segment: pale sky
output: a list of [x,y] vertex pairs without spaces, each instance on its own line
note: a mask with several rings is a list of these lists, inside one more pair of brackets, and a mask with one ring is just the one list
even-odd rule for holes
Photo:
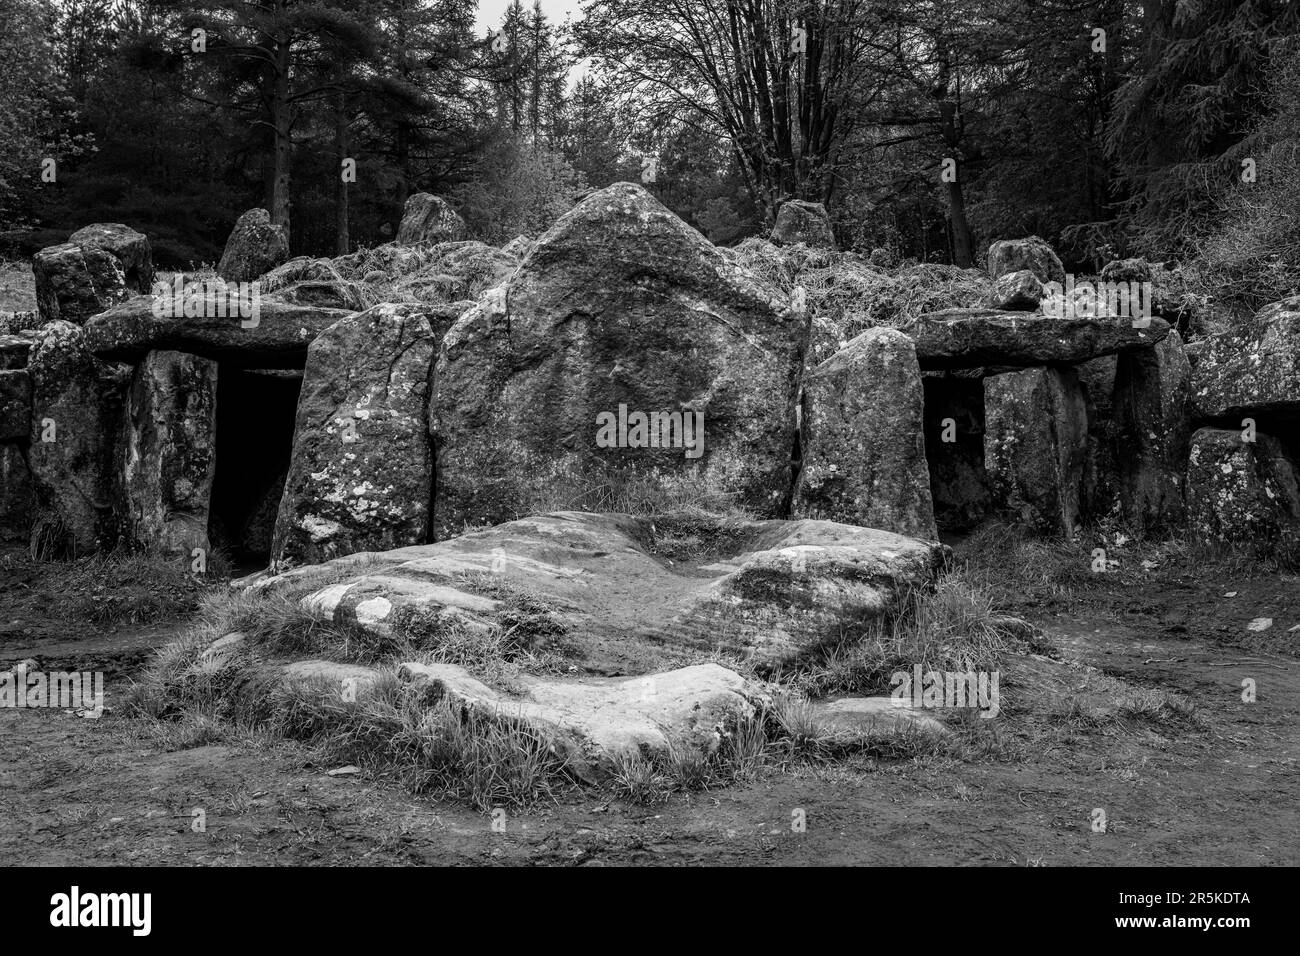
[[[476,35],[483,36],[488,28],[495,29],[500,25],[503,15],[512,0],[479,0],[476,22]],[[576,20],[581,16],[580,0],[541,0],[542,10],[553,24],[561,25],[569,15]],[[533,0],[520,0],[525,7],[531,9]]]

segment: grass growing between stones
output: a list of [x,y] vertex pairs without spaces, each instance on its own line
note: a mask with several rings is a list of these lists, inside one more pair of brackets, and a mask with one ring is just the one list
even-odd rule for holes
[[873,696],[890,694],[892,674],[911,671],[917,664],[925,671],[994,671],[1010,655],[1036,648],[1035,629],[1024,620],[1000,613],[991,594],[971,584],[957,571],[947,571],[940,577],[932,591],[913,590],[901,595],[901,609],[863,633],[846,633],[839,641],[776,678],[801,693],[816,698],[835,695]]

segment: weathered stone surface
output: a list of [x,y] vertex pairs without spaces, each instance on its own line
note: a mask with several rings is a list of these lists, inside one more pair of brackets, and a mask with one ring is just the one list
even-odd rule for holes
[[85,330],[62,320],[45,327],[29,358],[33,409],[28,458],[39,507],[60,517],[73,548],[83,553],[114,545],[119,537],[121,510],[115,473],[115,445],[121,429],[124,400],[131,369],[102,363],[87,349]]
[[60,320],[80,324],[130,297],[121,263],[110,251],[94,247],[84,247],[70,242],[40,250],[33,258],[32,267],[39,313],[44,324]]
[[779,245],[789,245],[803,243],[813,247],[832,249],[836,247],[834,235],[824,204],[798,200],[789,200],[780,206],[771,237],[772,242]]
[[83,248],[94,248],[108,252],[116,258],[122,269],[127,290],[147,295],[154,281],[155,272],[150,243],[145,235],[123,224],[117,223],[95,223],[79,229],[70,236],[68,242]]
[[196,317],[170,317],[163,307],[169,300],[152,296],[138,297],[92,319],[86,326],[86,346],[106,360],[136,362],[152,350],[181,351],[242,367],[267,368],[302,366],[309,344],[327,328],[351,313],[345,310],[290,304],[261,296],[256,319],[240,317],[238,304],[212,289],[197,299]]
[[760,687],[719,664],[705,663],[637,677],[564,679],[520,675],[516,694],[508,695],[487,685],[458,665],[408,662],[400,667],[399,676],[406,681],[430,683],[435,695],[489,717],[524,721],[538,728],[575,772],[586,778],[613,771],[618,756],[655,758],[688,749],[710,755],[718,750],[724,735],[741,719],[754,717],[756,705],[767,699]]
[[[737,522],[688,530],[724,541],[725,548],[699,558],[664,561],[660,527],[625,515],[564,512],[516,521],[431,544],[378,553],[361,553],[248,583],[253,588],[305,590],[321,582],[303,605],[336,621],[353,621],[381,633],[417,614],[471,628],[508,625],[500,595],[523,591],[552,611],[563,627],[562,646],[579,655],[587,671],[615,674],[637,673],[685,663],[718,649],[767,665],[795,660],[849,633],[863,633],[896,610],[908,589],[929,587],[946,553],[941,546],[877,530],[813,520]],[[494,583],[486,592],[475,591],[476,579]]]
[[24,370],[0,370],[0,441],[28,438],[31,426],[31,383],[29,374]]
[[7,335],[0,335],[0,370],[9,370],[26,368],[30,352],[40,335],[34,330],[20,333]]
[[924,422],[923,429],[930,487],[937,526],[945,530],[960,531],[972,529],[989,515],[991,492],[984,461],[985,414],[983,381],[979,379],[933,375],[923,377],[924,397]]
[[809,372],[804,381],[803,461],[795,496],[795,514],[885,530],[930,540],[937,539],[923,432],[923,391],[914,345],[906,335],[893,329],[875,328],[858,335],[845,348]]
[[1202,418],[1232,418],[1262,414],[1300,421],[1300,297],[1262,309],[1250,327],[1209,337],[1200,344],[1199,357],[1192,374],[1192,398],[1195,416]]
[[[435,369],[431,416],[437,450],[436,534],[458,533],[467,524],[493,523],[539,510],[539,491],[555,503],[636,474],[639,480],[668,481],[691,475],[761,513],[777,513],[788,505],[797,385],[809,319],[785,312],[785,297],[727,259],[638,185],[620,183],[594,193],[558,221],[508,280],[460,317],[444,338]],[[679,416],[665,448],[659,429],[637,423],[650,416]]]
[[1085,400],[1076,372],[1071,368],[1042,368],[985,378],[986,418],[985,461],[997,502],[1024,523],[1041,532],[1073,534],[1082,519],[1081,498],[1087,452],[1087,420]]
[[1168,335],[1169,325],[1156,317],[1146,327],[1134,327],[1131,321],[1109,317],[1084,319],[1054,318],[1035,313],[964,309],[952,309],[924,314],[901,329],[914,339],[922,370],[936,370],[998,366],[1033,367],[1049,364],[1067,364],[1154,345]]
[[399,245],[411,245],[421,242],[437,243],[464,240],[467,234],[466,224],[450,205],[440,198],[428,193],[416,193],[407,199],[396,239]]
[[217,269],[218,275],[230,282],[252,282],[289,259],[289,245],[283,226],[272,224],[269,213],[265,209],[255,208],[247,211],[239,217],[228,239]]
[[1189,525],[1197,540],[1294,549],[1300,545],[1300,485],[1297,481],[1297,466],[1276,438],[1257,431],[1254,442],[1245,442],[1241,430],[1202,428],[1192,434],[1186,484]]
[[995,279],[990,304],[992,309],[1004,311],[1034,311],[1038,309],[1044,297],[1044,285],[1032,270],[1025,269],[1000,275]]
[[1060,259],[1047,243],[1036,235],[1022,239],[997,241],[991,244],[988,254],[988,273],[995,280],[1005,275],[1023,270],[1029,270],[1042,282],[1065,282],[1065,271]]
[[15,443],[0,444],[0,542],[25,544],[28,539],[36,506],[29,468],[20,447]]
[[823,732],[842,735],[885,734],[897,732],[920,731],[936,735],[948,734],[948,728],[934,716],[923,709],[899,705],[899,701],[889,697],[869,697],[865,698],[841,698],[815,701],[810,706],[814,718]]
[[189,557],[197,547],[206,555],[210,550],[208,535],[209,509],[215,466],[217,364],[179,351],[153,351],[136,367],[127,403],[122,442],[122,477],[127,533],[133,544],[165,554]]
[[432,453],[427,416],[429,371],[437,347],[430,326],[418,306],[383,304],[338,321],[316,338],[309,349],[297,414],[291,464],[276,524],[273,559],[277,569],[322,561],[361,550],[384,550],[427,540],[432,484]]
[[1190,370],[1180,335],[1175,331],[1152,349],[1122,354],[1118,360],[1115,380],[1114,405],[1117,447],[1115,456],[1123,514],[1130,527],[1154,533],[1180,523],[1184,513],[1184,481],[1189,451],[1190,423],[1188,404],[1190,389]]

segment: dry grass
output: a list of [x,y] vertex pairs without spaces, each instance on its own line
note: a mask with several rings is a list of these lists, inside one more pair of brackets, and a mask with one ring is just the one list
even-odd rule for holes
[[794,690],[815,698],[834,694],[881,695],[890,693],[892,675],[899,671],[910,672],[917,664],[925,671],[995,671],[1008,655],[1037,647],[1035,629],[1024,620],[998,612],[993,596],[952,571],[942,575],[932,591],[910,591],[902,596],[900,611],[864,633],[847,633],[840,641],[776,678]]
[[343,279],[360,284],[368,297],[377,302],[440,304],[476,299],[486,290],[500,284],[518,264],[514,257],[476,240],[429,245],[423,244],[406,247],[391,243],[359,251],[332,261],[332,265]]
[[991,283],[984,271],[937,264],[907,262],[894,267],[879,265],[856,253],[834,253],[802,246],[778,247],[763,239],[749,238],[727,252],[732,259],[789,295],[797,287],[803,287],[813,319],[813,360],[822,360],[863,331],[877,326],[902,327],[924,313],[949,308],[984,305],[991,291]]

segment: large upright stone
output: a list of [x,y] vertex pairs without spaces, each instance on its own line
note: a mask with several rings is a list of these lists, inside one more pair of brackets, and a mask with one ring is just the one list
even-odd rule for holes
[[1164,530],[1180,522],[1184,513],[1184,481],[1191,429],[1188,405],[1190,390],[1190,368],[1180,335],[1175,331],[1150,350],[1130,352],[1119,356],[1115,377],[1114,406],[1117,445],[1114,460],[1118,469],[1120,501],[1129,526],[1150,532]]
[[799,200],[790,200],[782,204],[778,212],[771,237],[772,242],[779,245],[802,243],[817,248],[836,249],[835,239],[827,212],[823,204]]
[[33,258],[32,266],[38,309],[43,323],[65,321],[78,325],[130,297],[121,263],[110,251],[94,246],[83,246],[69,242],[40,250]]
[[61,320],[45,327],[30,354],[28,367],[32,388],[32,420],[28,458],[39,508],[58,517],[74,550],[85,553],[116,544],[120,531],[121,510],[115,473],[115,446],[121,427],[125,395],[130,378],[130,368],[102,363],[86,348],[84,330]]
[[1087,452],[1087,419],[1085,398],[1074,368],[1050,367],[1009,373],[985,379],[987,430],[985,444],[985,462],[998,502],[1024,523],[1041,532],[1073,534],[1082,519],[1081,497]]
[[795,497],[796,515],[874,528],[923,539],[937,540],[922,424],[923,412],[922,381],[913,343],[906,335],[893,329],[873,328],[857,336],[842,350],[809,372],[804,381],[803,460]]
[[420,242],[437,243],[459,241],[467,238],[466,224],[450,205],[435,195],[421,192],[413,195],[407,199],[396,239],[398,245],[413,245]]
[[145,235],[121,223],[94,223],[74,232],[67,241],[84,249],[91,248],[103,250],[114,256],[122,268],[127,289],[140,294],[148,293],[153,285],[155,272],[150,243]]
[[436,534],[458,534],[467,524],[496,523],[543,508],[588,505],[628,481],[651,490],[661,484],[694,480],[761,514],[779,514],[789,503],[796,397],[810,317],[790,313],[785,296],[735,264],[638,185],[619,183],[590,195],[547,232],[515,273],[459,318],[446,335],[435,369],[431,419],[437,451]]
[[1065,271],[1060,259],[1048,244],[1036,235],[1022,239],[997,241],[991,244],[988,254],[988,273],[995,280],[1005,275],[1028,269],[1043,283],[1055,281],[1063,284],[1065,280]]
[[1243,431],[1202,427],[1192,436],[1187,475],[1187,498],[1189,525],[1197,541],[1255,545],[1263,548],[1300,549],[1300,485],[1297,480],[1297,466],[1276,438],[1256,431],[1253,441],[1245,441]]
[[1300,424],[1300,296],[1264,308],[1247,327],[1209,337],[1200,345],[1199,356],[1192,374],[1192,398],[1196,415],[1202,418],[1237,418],[1254,415],[1278,416]]
[[20,447],[12,443],[0,444],[0,543],[27,543],[36,506],[29,468]]
[[269,214],[265,209],[255,208],[247,211],[239,217],[227,241],[217,271],[222,278],[230,282],[252,282],[289,259],[289,243],[283,227],[272,223]]
[[273,566],[280,569],[319,562],[364,550],[384,550],[422,543],[427,539],[432,491],[432,452],[428,426],[428,378],[437,343],[419,306],[382,304],[338,321],[316,338],[309,350],[297,412],[291,464],[277,518],[272,555]]
[[121,470],[128,536],[136,546],[168,555],[190,556],[194,549],[211,550],[208,538],[209,509],[215,465],[217,363],[193,355],[171,351],[153,351],[137,366],[129,393],[123,431]]

